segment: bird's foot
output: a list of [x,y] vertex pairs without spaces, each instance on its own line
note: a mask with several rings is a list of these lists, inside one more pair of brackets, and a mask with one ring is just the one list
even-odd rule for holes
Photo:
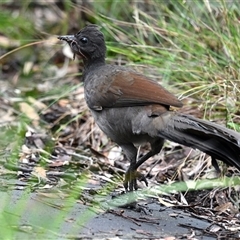
[[143,181],[146,185],[147,187],[148,185],[148,183],[145,176],[141,174],[135,170],[133,171],[130,169],[128,169],[125,175],[125,179],[123,184],[126,191],[126,192],[136,190],[138,189],[137,180],[138,179],[139,181]]
[[136,172],[136,170],[132,170],[130,166],[129,168],[126,172],[124,182],[123,184],[126,191],[126,192],[130,192],[134,190],[137,190],[138,188],[136,177],[137,170]]

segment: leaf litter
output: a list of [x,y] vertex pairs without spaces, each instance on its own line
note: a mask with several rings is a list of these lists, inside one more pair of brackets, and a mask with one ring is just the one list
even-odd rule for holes
[[[11,129],[21,137],[16,139],[13,133],[10,143],[1,150],[2,160],[0,172],[1,176],[13,175],[22,183],[14,188],[24,188],[30,186],[45,198],[53,198],[59,194],[63,199],[71,195],[69,189],[73,189],[77,181],[85,176],[81,185],[77,184],[75,190],[81,192],[80,202],[90,205],[95,202],[94,198],[114,193],[112,192],[123,193],[122,183],[124,174],[129,164],[124,157],[120,149],[105,136],[96,125],[86,106],[83,89],[81,82],[81,77],[76,74],[82,66],[66,58],[63,54],[58,52],[50,65],[45,68],[28,61],[23,67],[23,75],[28,76],[32,70],[36,76],[35,82],[41,77],[41,81],[36,83],[34,88],[30,86],[21,87],[19,72],[6,69],[4,78],[9,78],[12,82],[0,81],[1,92],[0,103],[0,126],[7,131]],[[210,234],[228,238],[236,236],[240,230],[239,195],[239,186],[234,186],[216,188],[212,190],[202,190],[178,192],[153,196],[162,206],[184,209],[194,217],[206,220],[211,223],[209,229],[201,229]],[[190,180],[214,178],[218,176],[211,164],[210,158],[201,152],[173,143],[167,142],[162,152],[145,163],[139,171],[147,176],[150,188],[159,184],[170,184],[178,181],[182,181],[188,184]],[[184,107],[181,111],[200,117],[204,115],[196,108]],[[1,36],[0,41],[6,45],[17,46],[21,43]],[[61,86],[68,90],[59,97],[59,93],[53,94],[45,94],[55,88]],[[45,49],[46,56],[49,49],[61,47],[49,45],[50,40],[54,45],[58,41],[51,39],[40,47]],[[31,95],[31,91],[35,91],[45,96],[36,97],[23,97],[23,92]],[[228,176],[240,174],[233,168],[225,169]],[[135,231],[147,236],[152,234],[139,229]],[[146,152],[149,146],[142,146],[141,151]],[[52,189],[52,192],[43,192],[44,188]],[[138,225],[139,219],[130,219]],[[146,188],[145,184],[139,183],[142,188]],[[65,53],[69,54],[69,50],[64,48]],[[186,101],[195,101],[189,97]],[[8,65],[16,65],[13,61]],[[165,239],[175,239],[173,236]],[[191,238],[194,239],[194,230]]]
[[[123,192],[122,182],[128,163],[122,154],[120,149],[105,136],[95,124],[92,117],[87,109],[84,99],[82,84],[72,92],[63,98],[57,99],[49,107],[46,101],[32,101],[25,104],[20,104],[19,111],[31,120],[26,128],[24,140],[19,152],[19,160],[17,164],[5,163],[5,168],[17,171],[18,178],[22,181],[30,184],[34,182],[36,191],[46,188],[54,190],[57,186],[67,198],[66,188],[71,185],[81,177],[83,172],[88,176],[86,181],[83,185],[78,187],[82,192],[82,201],[91,205],[91,201],[98,195],[112,194],[112,192]],[[211,190],[191,191],[155,196],[163,206],[184,209],[193,216],[211,222],[211,228],[203,230],[215,236],[221,235],[232,236],[240,231],[239,209],[237,204],[239,193],[236,185],[232,187],[220,188]],[[187,182],[193,179],[216,177],[209,157],[202,153],[173,143],[167,142],[162,152],[148,161],[142,166],[140,171],[146,174],[150,188],[157,184],[164,184],[179,181]],[[18,120],[15,111],[11,111],[11,103],[6,111],[13,113],[4,121],[13,122]],[[148,147],[143,145],[142,150],[147,151]],[[230,173],[234,173],[235,169],[229,168]],[[144,184],[139,183],[142,188],[147,188]],[[45,196],[51,198],[55,195],[50,194]],[[109,183],[109,188],[101,189]],[[89,194],[93,190],[93,195]],[[39,194],[47,194],[43,192]],[[136,219],[133,221],[141,221]]]

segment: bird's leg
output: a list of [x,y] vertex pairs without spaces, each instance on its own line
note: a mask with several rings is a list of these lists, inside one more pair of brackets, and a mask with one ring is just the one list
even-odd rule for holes
[[[137,190],[138,189],[137,180],[138,176],[139,178],[139,174],[137,172],[137,159],[138,161],[140,147],[139,146],[135,160],[134,159],[132,160],[130,165],[127,171],[126,171],[124,184],[126,185],[125,190],[126,188],[126,192],[127,191],[126,187],[128,188],[129,186],[129,191]],[[144,181],[146,185],[148,185],[146,179],[144,178],[143,180],[143,176],[140,176],[140,179]],[[148,158],[147,154],[145,155],[144,155],[146,159]]]
[[[136,157],[133,159],[131,159],[129,168],[128,169],[125,174],[124,184],[123,182],[123,184],[126,191],[130,191],[137,190],[138,188],[137,181],[137,177],[138,179],[139,175],[137,172],[137,168],[149,158],[153,156],[155,153],[151,150],[140,158],[138,162],[137,159],[137,154]],[[147,181],[144,176],[140,176],[140,180],[145,182],[146,185],[148,185]]]
[[128,144],[120,145],[124,152],[128,160],[130,161],[130,165],[128,169],[125,174],[124,184],[123,182],[123,184],[126,191],[132,191],[137,188],[136,177],[136,166],[137,150],[135,146],[131,143]]
[[[126,192],[129,186],[129,191],[137,190],[138,188],[137,183],[137,179],[138,175],[137,172],[137,168],[148,159],[154,155],[155,155],[155,152],[152,150],[149,151],[149,152],[144,155],[137,161],[136,160],[131,162],[129,167],[125,175],[124,188],[125,186]],[[142,182],[143,180],[148,187],[148,183],[145,177],[141,175],[140,178],[140,179]]]
[[[157,154],[161,151],[162,148],[164,143],[164,139],[158,138],[156,140],[151,143],[151,150],[146,154],[140,158],[137,162],[135,168],[136,166],[136,169],[141,165],[148,159],[153,156]],[[143,181],[144,181],[147,187],[148,185],[148,183],[145,176],[142,175],[140,179],[138,180]]]
[[138,189],[136,177],[136,171],[135,169],[136,161],[134,162],[132,162],[129,167],[125,174],[124,184],[123,184],[126,191],[131,191],[136,190]]
[[[137,168],[142,164],[148,159],[161,151],[164,141],[163,139],[158,139],[152,142],[151,145],[151,150],[147,153],[144,155],[137,161],[137,151],[136,147],[133,146],[135,145],[127,145],[121,146],[125,153],[127,157],[130,161],[130,165],[127,171],[126,171],[124,183],[124,187],[126,191],[131,191],[136,190],[138,189],[137,182]],[[142,176],[141,178],[140,176],[141,181],[144,181],[147,186],[148,184],[146,178]]]
[[214,167],[217,172],[217,174],[221,174],[221,170],[220,170],[219,166],[215,157],[211,157],[212,166]]

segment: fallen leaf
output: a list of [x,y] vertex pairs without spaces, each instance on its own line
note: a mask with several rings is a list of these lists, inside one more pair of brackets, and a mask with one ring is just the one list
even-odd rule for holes
[[28,104],[29,103],[24,102],[20,102],[19,104],[20,110],[22,113],[26,114],[26,116],[32,120],[36,120],[39,121],[40,119],[39,115],[38,114],[33,107]]
[[35,167],[32,172],[33,175],[39,178],[46,179],[47,179],[46,172],[46,170],[44,168],[40,167]]

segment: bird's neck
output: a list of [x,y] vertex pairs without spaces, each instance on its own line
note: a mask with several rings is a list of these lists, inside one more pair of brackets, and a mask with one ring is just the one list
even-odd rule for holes
[[89,74],[90,76],[92,72],[96,69],[101,66],[104,66],[105,64],[105,58],[103,57],[104,58],[99,58],[93,59],[86,61],[82,61],[84,62],[83,79],[84,81],[85,79]]
[[94,69],[99,66],[105,65],[105,58],[103,57],[98,57],[100,58],[96,58],[89,60],[84,60],[84,72],[88,72]]

